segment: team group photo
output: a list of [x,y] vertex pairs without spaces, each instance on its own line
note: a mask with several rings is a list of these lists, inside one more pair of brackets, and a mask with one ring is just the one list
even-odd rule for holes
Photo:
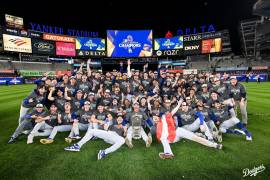
[[[89,14],[86,7],[75,8],[68,12],[60,8],[44,5],[44,9],[50,10],[50,16],[40,14],[38,9],[19,3],[2,2],[0,32],[0,125],[0,142],[2,149],[0,153],[0,174],[2,179],[198,179],[266,179],[270,177],[270,143],[269,139],[270,135],[270,85],[269,81],[270,53],[269,39],[270,35],[270,4],[267,0],[229,1],[218,2],[210,0],[197,1],[193,0],[189,2],[164,2],[164,6],[155,2],[147,2],[143,5],[132,2],[93,2],[93,7],[100,8]],[[97,15],[102,8],[106,13]],[[17,9],[21,5],[25,10]]]

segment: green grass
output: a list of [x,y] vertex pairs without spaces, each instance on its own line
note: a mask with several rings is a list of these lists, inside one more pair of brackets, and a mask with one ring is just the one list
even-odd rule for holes
[[[190,141],[181,141],[171,146],[176,157],[171,160],[160,160],[157,154],[162,151],[162,146],[155,141],[150,149],[146,149],[142,140],[134,142],[135,147],[131,150],[125,145],[115,152],[109,155],[104,159],[97,161],[97,153],[99,149],[103,149],[110,146],[101,140],[97,140],[87,143],[78,153],[68,152],[63,150],[67,145],[64,140],[68,133],[60,133],[57,135],[54,143],[49,145],[43,145],[38,142],[41,137],[35,138],[34,144],[26,145],[26,136],[21,136],[15,144],[7,145],[7,141],[10,136],[17,126],[19,113],[20,104],[23,98],[33,89],[34,85],[0,86],[0,162],[0,174],[1,179],[90,179],[243,179],[242,169],[246,168],[253,169],[254,166],[259,166],[263,163],[266,168],[265,171],[258,174],[253,179],[269,179],[270,171],[270,83],[262,83],[258,87],[256,83],[245,84],[248,91],[248,107],[249,129],[253,135],[253,142],[247,142],[244,137],[232,135],[224,135],[224,149],[219,151],[205,147]],[[252,177],[248,177],[247,179],[252,179]]]

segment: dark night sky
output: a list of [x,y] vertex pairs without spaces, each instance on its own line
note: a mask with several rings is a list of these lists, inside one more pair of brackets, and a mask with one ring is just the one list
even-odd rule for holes
[[[167,31],[171,30],[175,36],[178,28],[199,27],[204,24],[214,24],[217,30],[221,30],[226,28],[230,30],[233,49],[235,53],[239,54],[239,48],[238,25],[240,20],[246,19],[254,17],[252,14],[252,7],[256,0],[182,0],[174,1],[164,0],[157,3],[144,0],[130,0],[122,2],[116,1],[112,1],[104,2],[100,0],[95,1],[76,1],[66,4],[54,1],[45,0],[42,5],[37,5],[37,1],[17,1],[6,0],[0,4],[1,25],[3,22],[5,13],[17,16],[23,17],[25,24],[32,22],[47,24],[49,25],[82,30],[95,31],[99,32],[101,38],[106,36],[106,29],[154,29],[154,37],[164,37]],[[39,0],[39,4],[43,2]]]

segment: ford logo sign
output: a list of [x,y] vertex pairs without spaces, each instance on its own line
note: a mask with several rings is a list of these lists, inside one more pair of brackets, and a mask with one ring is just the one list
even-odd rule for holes
[[37,42],[39,43],[35,43],[34,46],[35,47],[39,49],[41,51],[48,51],[53,49],[55,47],[53,45],[45,42]]

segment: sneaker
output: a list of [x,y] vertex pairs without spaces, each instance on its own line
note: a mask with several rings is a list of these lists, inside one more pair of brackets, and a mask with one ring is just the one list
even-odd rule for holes
[[223,147],[223,145],[221,144],[217,144],[216,147],[216,149],[221,150]]
[[8,140],[8,144],[13,144],[14,143],[16,138],[10,137],[9,142]]
[[73,138],[77,140],[80,139],[82,138],[78,135],[77,135]]
[[246,140],[248,141],[252,141],[252,137],[250,136],[246,136]]
[[215,143],[214,139],[209,139],[207,140],[213,143]]
[[33,142],[33,140],[34,136],[30,134],[29,133],[27,140],[27,144],[32,144]]
[[80,148],[78,144],[74,144],[74,145],[64,148],[64,150],[68,151],[79,152],[80,150]]
[[234,129],[235,133],[241,135],[245,135],[245,132],[241,130],[237,129]]
[[174,155],[173,154],[165,153],[159,153],[159,157],[162,159],[170,159],[174,158]]
[[47,138],[49,139],[40,139],[40,143],[45,144],[50,144],[54,142],[54,140],[52,139]]
[[65,139],[65,140],[67,143],[71,143],[72,142],[72,138],[68,137],[66,138]]
[[218,130],[217,136],[218,137],[216,137],[218,142],[221,143],[222,141],[222,133],[219,131]]
[[99,160],[105,157],[106,155],[104,150],[99,150],[98,156],[98,160]]
[[130,141],[126,138],[125,137],[125,142],[126,144],[129,148],[133,148],[133,144],[130,142],[132,141]]

